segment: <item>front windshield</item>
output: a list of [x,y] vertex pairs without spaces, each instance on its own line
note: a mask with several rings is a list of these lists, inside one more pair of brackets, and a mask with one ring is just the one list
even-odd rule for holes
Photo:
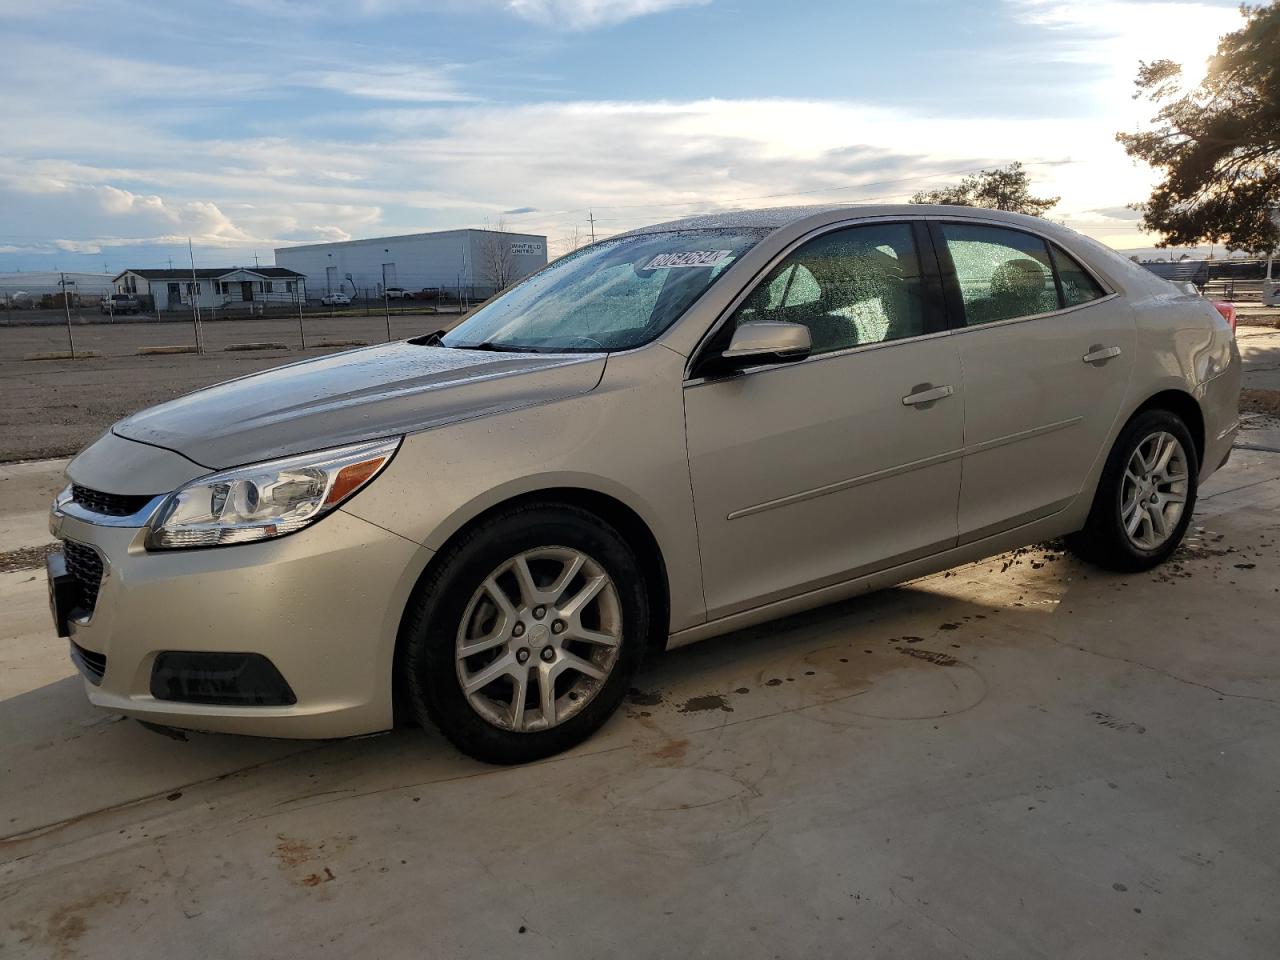
[[650,342],[677,320],[717,277],[768,233],[763,230],[684,230],[680,231],[625,236],[598,242],[557,260],[487,305],[446,335],[441,342],[447,347],[554,352],[620,351]]

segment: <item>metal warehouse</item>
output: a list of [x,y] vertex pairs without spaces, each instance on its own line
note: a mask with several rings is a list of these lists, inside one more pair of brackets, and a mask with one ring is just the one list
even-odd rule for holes
[[308,293],[313,296],[340,291],[356,297],[380,297],[384,290],[399,288],[415,295],[423,291],[475,299],[484,298],[542,268],[547,262],[546,236],[473,229],[464,229],[397,236],[275,248],[275,264],[305,274]]

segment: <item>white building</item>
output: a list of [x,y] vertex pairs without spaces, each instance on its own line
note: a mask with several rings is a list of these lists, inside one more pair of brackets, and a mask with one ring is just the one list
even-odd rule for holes
[[124,271],[113,278],[114,292],[132,294],[153,300],[155,311],[189,309],[194,298],[202,308],[242,308],[248,303],[289,303],[306,299],[306,284],[302,274],[283,267],[224,267],[197,269],[133,269]]
[[313,297],[339,291],[357,297],[380,297],[386,288],[401,288],[415,294],[425,290],[477,298],[484,298],[547,265],[546,236],[469,229],[275,248],[276,263],[305,275],[307,287]]

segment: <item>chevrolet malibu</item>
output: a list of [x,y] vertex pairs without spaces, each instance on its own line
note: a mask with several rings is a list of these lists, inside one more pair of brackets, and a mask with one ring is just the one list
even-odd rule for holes
[[435,725],[466,754],[499,764],[536,760],[584,740],[615,711],[645,653],[705,639],[1050,537],[1064,536],[1079,556],[1112,570],[1145,570],[1166,560],[1187,531],[1199,485],[1227,460],[1237,427],[1240,362],[1231,326],[1215,309],[1082,236],[1041,219],[968,208],[884,207],[767,210],[685,219],[616,236],[558,259],[447,332],[313,359],[214,386],[123,419],[72,461],[50,522],[64,549],[48,561],[53,612],[94,705],[168,726],[287,737],[337,737],[387,730],[398,716]]

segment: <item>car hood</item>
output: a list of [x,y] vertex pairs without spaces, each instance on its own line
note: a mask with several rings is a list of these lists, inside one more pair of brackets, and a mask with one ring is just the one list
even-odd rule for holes
[[316,358],[229,381],[141,411],[119,422],[111,429],[120,437],[168,449],[209,468],[217,469],[376,438],[413,432],[456,421],[590,392],[600,381],[606,360],[605,354],[517,354],[423,346],[404,341]]

